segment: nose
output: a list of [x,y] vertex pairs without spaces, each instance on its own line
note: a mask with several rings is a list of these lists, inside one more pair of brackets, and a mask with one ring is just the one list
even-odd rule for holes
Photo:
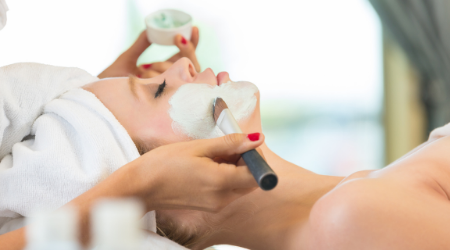
[[168,71],[167,69],[169,75],[171,74],[179,77],[185,82],[193,82],[195,78],[197,75],[197,73],[191,60],[185,57],[184,57],[178,60],[174,63]]
[[197,73],[193,64],[190,59],[184,57],[175,62],[170,69],[165,72],[165,74],[170,75],[177,78],[180,77],[183,83],[180,84],[187,83],[197,83],[208,84],[213,86],[217,86],[218,82],[216,77],[212,69],[208,68],[201,73]]
[[194,80],[194,84],[195,83],[209,84],[213,86],[217,86],[218,84],[217,79],[212,69],[211,68],[207,68],[202,72],[197,74],[197,75]]

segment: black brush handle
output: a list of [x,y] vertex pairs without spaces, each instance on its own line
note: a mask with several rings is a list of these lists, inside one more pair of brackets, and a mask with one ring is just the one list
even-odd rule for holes
[[272,189],[276,186],[278,182],[278,178],[277,176],[267,163],[255,149],[242,153],[242,157],[258,184],[262,189],[267,191]]

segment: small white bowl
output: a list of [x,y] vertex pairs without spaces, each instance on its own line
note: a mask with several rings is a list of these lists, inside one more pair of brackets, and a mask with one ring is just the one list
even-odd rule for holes
[[[174,45],[174,37],[178,34],[180,34],[189,41],[191,37],[192,25],[192,17],[188,14],[184,12],[176,10],[170,9],[163,9],[158,11],[157,11],[150,14],[145,18],[145,22],[147,27],[147,37],[150,42],[162,45]],[[169,23],[175,23],[182,24],[177,27],[171,27],[165,28],[157,25],[158,18],[162,18],[163,16],[167,18],[171,18],[172,22],[166,22]]]

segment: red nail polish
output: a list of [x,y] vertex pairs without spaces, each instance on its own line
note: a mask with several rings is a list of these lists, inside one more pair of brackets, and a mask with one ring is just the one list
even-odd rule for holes
[[140,73],[139,75],[137,75],[138,78],[142,78],[141,77]]
[[187,40],[183,37],[182,36],[181,43],[185,45],[187,44]]
[[152,65],[153,64],[145,64],[141,66],[145,69],[149,69]]
[[247,137],[248,137],[250,141],[255,141],[259,140],[260,134],[261,133],[251,133],[253,134],[248,134]]

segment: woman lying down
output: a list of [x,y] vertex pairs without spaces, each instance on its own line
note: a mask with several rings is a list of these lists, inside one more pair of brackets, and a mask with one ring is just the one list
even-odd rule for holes
[[[271,191],[256,190],[236,200],[217,213],[188,210],[164,210],[156,211],[158,233],[192,249],[201,249],[218,244],[229,244],[254,249],[443,249],[450,248],[448,233],[450,226],[450,203],[447,196],[450,191],[450,162],[447,152],[450,148],[450,137],[446,137],[446,127],[433,133],[429,142],[402,159],[381,170],[358,172],[345,178],[319,175],[295,165],[279,157],[265,143],[260,147],[268,163],[279,176],[279,185]],[[81,185],[89,185],[87,176],[97,176],[103,174],[101,170],[79,169],[80,161],[105,164],[102,149],[117,143],[115,158],[110,159],[110,164],[137,156],[127,148],[136,147],[141,154],[163,145],[188,140],[221,136],[212,119],[212,99],[218,95],[223,98],[238,121],[244,133],[262,132],[259,107],[260,96],[256,86],[247,82],[231,82],[227,73],[223,72],[216,75],[209,69],[197,74],[190,59],[182,58],[161,75],[149,79],[127,78],[113,78],[97,81],[68,92],[48,104],[44,112],[57,114],[52,118],[38,119],[34,127],[47,126],[46,134],[35,134],[35,144],[26,144],[13,150],[29,161],[40,160],[33,158],[40,147],[48,147],[42,137],[54,137],[77,138],[75,142],[62,141],[54,146],[56,162],[52,168],[19,169],[0,180],[2,200],[0,204],[0,214],[21,214],[28,214],[27,209],[51,205],[59,206],[69,201],[77,191],[72,181]],[[107,133],[97,127],[82,123],[80,117],[87,116],[98,124],[117,119],[115,133]],[[63,147],[73,148],[76,154],[61,155]],[[29,179],[33,179],[34,187],[21,185]],[[63,187],[64,191],[50,189],[54,185]],[[103,170],[105,175],[110,172],[106,163]],[[90,137],[105,139],[93,141]],[[6,192],[1,189],[14,186]],[[62,130],[60,126],[74,128]],[[80,184],[80,179],[86,180],[84,184]],[[53,119],[60,120],[57,126]],[[82,133],[75,136],[72,132]]]
[[[214,244],[230,244],[252,249],[356,249],[450,249],[450,238],[447,233],[450,228],[450,203],[448,199],[450,190],[450,159],[447,154],[450,147],[450,137],[445,137],[445,127],[434,132],[429,142],[402,159],[381,170],[358,172],[345,178],[319,175],[288,162],[272,152],[265,143],[260,147],[268,163],[279,176],[279,185],[271,191],[256,190],[232,203],[216,214],[194,211],[156,211],[157,225],[160,233],[192,249],[203,249]],[[150,150],[156,146],[177,141],[218,136],[210,118],[212,98],[218,95],[222,96],[238,120],[244,132],[262,131],[259,107],[260,96],[255,86],[249,83],[231,83],[227,73],[219,73],[216,78],[209,69],[196,75],[189,60],[180,60],[161,76],[128,84],[126,80],[113,80],[95,83],[84,88],[96,94],[119,119],[128,120],[123,125],[135,131],[151,127],[155,129],[140,137],[145,149]],[[132,96],[146,104],[146,108],[131,103]],[[143,110],[134,114],[139,117],[130,116],[132,110]],[[123,108],[128,102],[129,108]],[[135,123],[140,118],[143,122]]]

